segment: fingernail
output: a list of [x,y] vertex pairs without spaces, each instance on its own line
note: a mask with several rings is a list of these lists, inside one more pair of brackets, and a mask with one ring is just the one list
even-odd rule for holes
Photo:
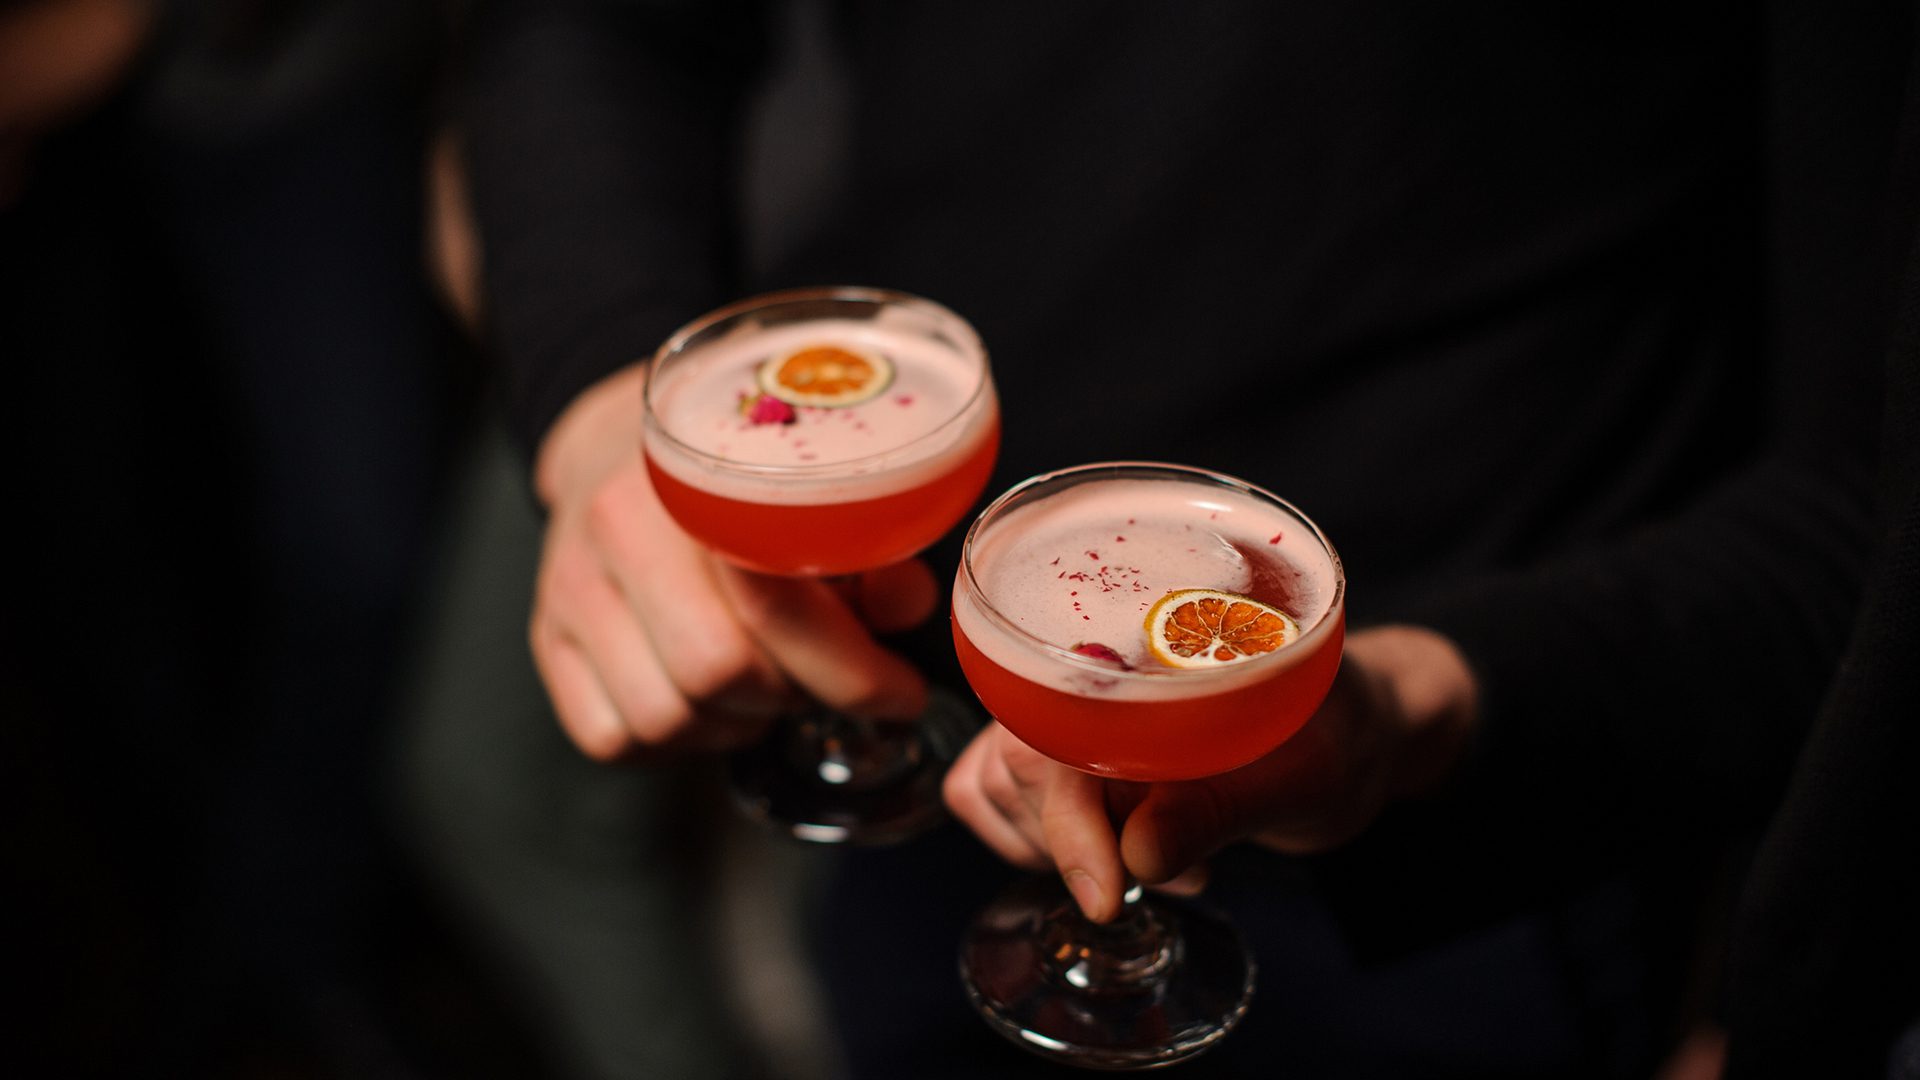
[[1063,880],[1084,914],[1092,918],[1092,913],[1098,909],[1101,898],[1099,886],[1087,872],[1077,869],[1064,871]]

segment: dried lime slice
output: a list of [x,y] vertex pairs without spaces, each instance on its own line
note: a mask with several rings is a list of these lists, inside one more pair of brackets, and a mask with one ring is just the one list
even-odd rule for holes
[[1238,594],[1208,589],[1182,589],[1165,594],[1148,612],[1145,621],[1149,649],[1160,661],[1176,668],[1206,668],[1228,664],[1272,652],[1298,639],[1301,630],[1292,618],[1275,607]]
[[769,360],[758,369],[757,380],[762,392],[792,405],[831,408],[844,407],[871,399],[885,390],[894,378],[893,365],[887,358],[876,353],[858,352],[836,345],[812,345]]

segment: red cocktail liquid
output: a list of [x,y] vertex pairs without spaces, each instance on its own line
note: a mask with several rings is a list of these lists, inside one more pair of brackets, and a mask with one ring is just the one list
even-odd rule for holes
[[813,504],[746,501],[712,494],[677,479],[648,460],[648,470],[657,494],[677,523],[693,537],[732,563],[769,574],[823,576],[858,572],[905,560],[933,543],[971,508],[982,493],[996,458],[1000,430],[996,419],[954,466],[911,488],[871,498]]
[[992,715],[1028,745],[1056,761],[1100,776],[1137,781],[1167,781],[1199,778],[1239,768],[1267,754],[1291,737],[1322,703],[1339,665],[1344,632],[1343,613],[1334,611],[1324,632],[1286,647],[1286,651],[1307,650],[1286,663],[1276,656],[1270,676],[1218,692],[1206,692],[1207,678],[1193,679],[1195,696],[1153,700],[1077,695],[1027,680],[987,658],[954,623],[955,648],[969,684]]

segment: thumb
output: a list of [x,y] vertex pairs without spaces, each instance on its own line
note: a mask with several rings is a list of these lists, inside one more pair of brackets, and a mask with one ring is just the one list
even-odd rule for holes
[[825,581],[763,575],[724,566],[717,567],[716,580],[738,619],[783,673],[818,702],[842,712],[869,719],[908,720],[920,716],[928,702],[925,680],[910,663],[876,643],[865,626]]
[[1127,819],[1121,839],[1122,859],[1130,871],[1143,883],[1160,884],[1175,878],[1250,830],[1253,824],[1247,809],[1233,796],[1230,788],[1203,781],[1155,785],[1137,809]]
[[921,623],[932,615],[939,601],[939,591],[933,572],[921,559],[910,559],[859,575],[853,585],[851,599],[866,625],[876,633],[885,634],[909,629]]

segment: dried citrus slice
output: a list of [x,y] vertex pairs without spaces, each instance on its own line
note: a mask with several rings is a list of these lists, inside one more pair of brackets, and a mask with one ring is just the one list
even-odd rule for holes
[[1299,627],[1293,619],[1277,608],[1241,595],[1209,589],[1186,589],[1169,592],[1151,607],[1145,622],[1149,647],[1158,660],[1177,668],[1207,668],[1235,662],[1275,651],[1300,637]]
[[765,393],[795,406],[843,407],[871,399],[883,391],[892,381],[894,372],[891,362],[881,355],[854,351],[833,345],[813,345],[768,360],[758,371],[758,383]]

